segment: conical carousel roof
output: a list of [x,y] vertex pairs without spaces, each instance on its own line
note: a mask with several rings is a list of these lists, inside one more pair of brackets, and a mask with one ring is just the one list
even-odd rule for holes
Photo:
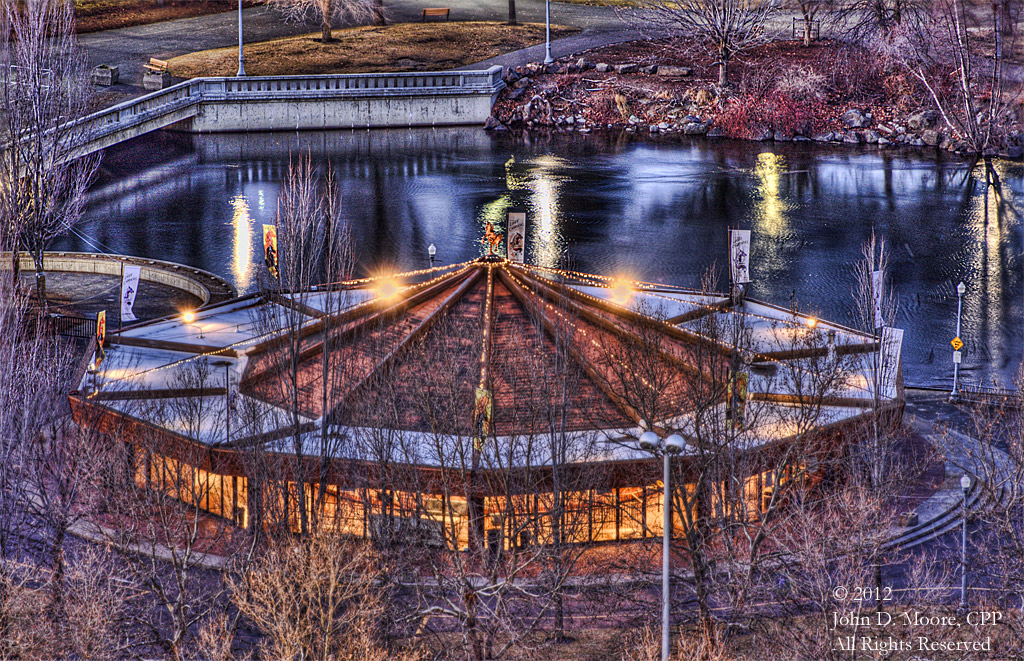
[[[298,292],[251,295],[201,311],[187,323],[180,317],[142,324],[117,334],[97,374],[84,376],[81,390],[98,405],[138,417],[174,433],[209,445],[234,445],[283,438],[296,420],[311,430],[326,424],[461,436],[543,434],[553,430],[616,430],[628,436],[648,423],[686,415],[696,401],[725,397],[730,370],[746,364],[751,399],[786,402],[798,397],[797,384],[778,375],[816,356],[852,356],[848,378],[824,400],[823,422],[836,422],[859,415],[872,405],[877,344],[872,336],[753,300],[735,309],[728,297],[667,286],[514,264],[500,258],[486,257],[472,262]],[[189,425],[170,416],[143,415],[135,400],[171,402],[186,397],[205,399],[211,421]],[[241,432],[239,424],[227,439],[223,422],[228,404],[236,417],[240,409],[263,412]],[[208,365],[199,385],[185,373],[197,364]],[[882,384],[881,400],[895,400],[894,383]],[[762,441],[785,434],[785,430],[764,428]]]

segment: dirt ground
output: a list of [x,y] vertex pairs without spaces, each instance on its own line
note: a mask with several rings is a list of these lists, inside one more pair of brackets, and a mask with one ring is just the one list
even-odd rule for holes
[[[542,42],[544,38],[544,24],[530,23],[513,26],[498,22],[445,22],[441,23],[409,23],[384,26],[370,26],[334,31],[335,41],[326,44],[321,41],[319,32],[246,45],[245,70],[251,75],[261,76],[344,73],[437,70],[458,67]],[[237,49],[233,47],[196,52],[170,59],[169,71],[176,77],[221,76],[233,75],[237,68]],[[552,25],[552,40],[577,32],[578,28]]]
[[[237,10],[237,1],[229,0],[75,0],[78,33],[85,33],[153,23],[182,18]],[[253,0],[243,0],[243,7],[250,7],[258,4]]]

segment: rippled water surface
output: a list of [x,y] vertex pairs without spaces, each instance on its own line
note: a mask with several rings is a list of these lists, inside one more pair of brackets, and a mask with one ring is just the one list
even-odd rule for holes
[[1023,167],[1001,163],[1002,195],[990,190],[959,160],[845,148],[711,141],[649,143],[596,136],[562,135],[528,139],[489,135],[477,129],[198,136],[158,133],[109,150],[78,235],[62,239],[57,249],[100,250],[166,259],[206,269],[229,279],[242,293],[255,287],[255,270],[261,266],[261,224],[274,222],[277,195],[291,155],[306,154],[337,171],[362,273],[425,267],[428,244],[435,243],[441,260],[455,263],[479,255],[483,223],[501,224],[508,208],[528,211],[529,260],[538,264],[696,287],[707,269],[726,265],[726,230],[731,227],[752,229],[752,296],[784,305],[794,304],[841,322],[851,322],[855,264],[874,227],[890,247],[893,282],[899,296],[898,325],[906,329],[904,352],[907,383],[942,387],[951,383],[951,339],[955,332],[956,282],[967,283],[964,305],[965,377],[971,381],[1007,383],[1022,357],[1022,255]]

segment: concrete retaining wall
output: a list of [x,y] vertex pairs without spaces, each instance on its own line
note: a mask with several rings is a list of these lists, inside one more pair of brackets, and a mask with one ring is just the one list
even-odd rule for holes
[[[233,288],[225,281],[209,272],[170,262],[115,255],[66,252],[46,252],[44,258],[45,269],[49,272],[89,273],[119,277],[121,273],[121,264],[142,266],[140,276],[142,280],[154,282],[189,293],[202,301],[202,305],[219,302],[235,295]],[[19,259],[20,270],[34,273],[35,267],[30,255],[24,252]],[[1,264],[10,264],[9,257],[0,258]]]
[[235,132],[318,129],[480,125],[486,120],[500,91],[505,88],[500,65],[481,71],[468,71],[225,78],[197,78],[98,112],[77,122],[81,143],[76,154],[83,155],[173,124],[175,129],[198,132]]

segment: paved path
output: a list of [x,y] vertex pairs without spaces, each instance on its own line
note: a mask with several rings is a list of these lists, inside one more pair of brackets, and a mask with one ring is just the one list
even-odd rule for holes
[[[103,63],[120,66],[120,83],[110,88],[110,101],[115,102],[142,93],[142,66],[151,56],[164,59],[200,50],[237,45],[237,12],[227,12],[80,35],[79,41],[86,51],[91,66]],[[621,22],[612,8],[568,3],[551,3],[551,22],[581,27],[583,33],[552,43],[555,56],[639,36]],[[316,31],[314,24],[286,24],[277,13],[261,6],[242,11],[246,43]],[[508,20],[507,3],[493,0],[445,0],[454,20]],[[406,22],[418,20],[420,10],[431,2],[405,2],[387,5],[389,21]],[[517,19],[521,22],[544,22],[544,3],[539,0],[517,0]],[[516,63],[543,58],[543,45],[513,54],[510,60]]]

